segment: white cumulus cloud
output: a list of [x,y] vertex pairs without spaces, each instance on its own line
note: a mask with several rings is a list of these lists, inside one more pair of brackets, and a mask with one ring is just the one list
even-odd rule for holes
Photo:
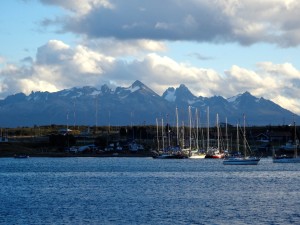
[[22,63],[17,64],[7,63],[0,68],[0,97],[3,98],[8,95],[23,92],[28,94],[32,91],[57,91],[62,89],[88,85],[98,87],[104,84],[113,84],[117,86],[125,86],[129,85],[136,80],[140,80],[146,84],[160,95],[169,87],[176,87],[181,84],[185,84],[194,94],[198,96],[209,97],[215,95],[220,95],[224,97],[231,97],[237,94],[247,91],[259,97],[263,97],[269,99],[294,112],[300,113],[300,102],[298,96],[298,91],[300,88],[300,71],[289,63],[275,64],[271,62],[258,62],[256,68],[253,70],[234,65],[222,74],[220,74],[213,69],[198,67],[176,61],[172,58],[154,53],[148,53],[134,60],[126,60],[102,53],[86,46],[80,45],[72,47],[59,40],[51,40],[37,49],[36,58],[31,60],[31,63]]

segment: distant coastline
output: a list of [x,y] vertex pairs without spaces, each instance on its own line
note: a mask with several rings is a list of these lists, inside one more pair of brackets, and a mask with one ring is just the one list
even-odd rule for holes
[[112,152],[92,153],[77,153],[63,152],[58,148],[48,147],[50,148],[30,148],[19,144],[9,143],[0,143],[0,157],[13,157],[17,155],[26,155],[30,157],[151,157],[152,155],[153,154],[149,151],[139,152]]
[[[161,150],[176,145],[176,128],[165,126],[165,128],[159,127],[159,132],[157,137],[157,127],[153,126],[112,127],[77,127],[77,129],[62,129],[67,126],[60,126],[52,125],[41,127],[7,128],[3,129],[0,144],[0,157],[13,157],[16,155],[23,155],[31,157],[151,157],[159,146]],[[288,155],[293,153],[295,134],[299,127],[283,126],[264,126],[262,127],[246,127],[246,131],[248,139],[249,145],[256,156],[271,156],[274,150],[279,155],[283,154]],[[228,144],[228,149],[233,152],[238,151],[236,137],[236,127],[232,126],[227,126],[228,136],[221,132],[220,138],[224,144]],[[217,135],[216,128],[211,127],[210,132],[210,142],[211,146],[216,145]],[[206,144],[205,135],[199,137],[199,146],[204,148]],[[179,141],[180,146],[189,146],[187,136],[184,140],[181,137]],[[196,141],[195,136],[192,136],[192,148],[196,148]],[[186,134],[188,134],[188,127],[181,127],[182,132],[184,128]],[[201,133],[206,134],[207,128],[201,128]],[[192,134],[194,134],[196,128],[192,128]],[[221,126],[221,130],[225,130],[226,127]],[[164,129],[164,138],[161,133]],[[169,132],[165,131],[170,128]],[[163,144],[162,138],[165,140]]]

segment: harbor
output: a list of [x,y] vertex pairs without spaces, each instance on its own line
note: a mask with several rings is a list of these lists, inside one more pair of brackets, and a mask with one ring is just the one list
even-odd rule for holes
[[[244,146],[242,133],[239,141],[237,140],[236,127],[228,125],[227,129],[224,125],[220,125],[219,132],[217,127],[210,127],[209,130],[204,127],[196,129],[196,127],[190,128],[190,126],[180,127],[180,135],[184,132],[186,136],[176,135],[176,127],[167,125],[158,127],[147,125],[140,126],[104,127],[69,127],[67,131],[64,126],[49,126],[26,128],[19,128],[1,129],[2,139],[0,143],[0,157],[12,157],[15,155],[27,155],[33,157],[96,157],[147,157],[159,154],[159,151],[164,153],[172,151],[178,152],[184,150],[187,155],[192,158],[203,158],[209,143],[209,148],[216,148],[219,141],[219,148],[224,153],[230,154],[235,154],[243,151]],[[251,148],[253,156],[262,157],[269,157],[275,154],[278,156],[284,155],[293,157],[295,148],[299,149],[297,134],[298,127],[283,126],[244,127],[247,138],[247,144]],[[209,139],[205,135],[209,132]],[[196,135],[198,130],[201,135]],[[202,149],[200,153],[198,149]],[[157,134],[157,127],[159,131]]]
[[83,224],[209,224],[260,224],[264,225],[273,224],[285,225],[298,223],[300,216],[298,207],[300,199],[300,191],[296,188],[300,183],[299,175],[300,169],[297,164],[273,164],[271,158],[263,158],[258,166],[224,166],[221,160],[208,159],[199,161],[187,159],[173,160],[156,160],[151,157],[135,158],[125,158],[111,157],[107,158],[85,157],[60,158],[46,157],[31,157],[27,159],[0,158],[1,197],[0,212],[0,224],[62,224],[66,223]]

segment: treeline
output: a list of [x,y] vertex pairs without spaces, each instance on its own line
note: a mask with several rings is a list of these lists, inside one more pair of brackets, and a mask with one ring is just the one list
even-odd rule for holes
[[[59,125],[51,124],[53,125],[48,125],[28,127],[5,128],[1,128],[1,136],[10,136],[8,137],[17,136],[47,136],[62,133],[68,130],[68,133],[76,136],[79,135],[91,135],[114,134],[118,134],[121,136],[131,136],[135,138],[142,139],[152,138],[153,135],[156,136],[157,129],[155,125],[133,126],[75,126]],[[293,132],[293,128],[288,125],[283,125],[281,126],[258,126],[246,127],[246,132],[251,135],[255,135],[259,133],[265,133],[273,131],[278,132]],[[172,136],[175,133],[177,128],[173,126],[166,124],[163,129],[166,134],[171,133]],[[228,125],[228,134],[234,133],[236,128],[232,125]],[[186,126],[184,128],[184,132],[188,133],[190,127]],[[158,127],[159,136],[162,132],[161,126]],[[222,133],[224,134],[225,130],[225,126],[221,126]],[[201,129],[206,133],[206,127],[202,128],[199,128],[199,134]],[[215,131],[215,127],[211,127],[210,129],[213,134]],[[195,133],[195,127],[193,127],[191,132]],[[182,127],[180,127],[178,131],[182,132]],[[298,127],[295,129],[298,131]]]

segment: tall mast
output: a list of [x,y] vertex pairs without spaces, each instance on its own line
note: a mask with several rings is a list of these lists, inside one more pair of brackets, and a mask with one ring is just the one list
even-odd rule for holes
[[74,123],[74,129],[77,129],[75,128],[76,124],[76,110],[75,112],[76,108],[76,99],[75,97],[73,105],[73,109]]
[[207,153],[208,151],[210,146],[209,145],[209,138],[210,140],[209,135],[209,105],[207,108]]
[[196,114],[195,112],[196,116],[196,147],[198,151],[199,149],[199,139],[198,141],[199,137],[198,131],[199,125],[198,114],[198,110],[196,107]]
[[217,148],[219,152],[220,150],[220,137],[219,122],[219,117],[217,112],[217,119],[215,120],[217,120],[216,124],[217,128]]
[[229,145],[228,132],[227,120],[227,116],[226,118],[226,141],[227,147],[226,145],[226,150],[229,150]]
[[297,158],[297,146],[296,131],[296,124],[294,120],[294,142],[295,146],[294,153],[294,157]]
[[243,138],[244,152],[244,157],[246,157],[246,136],[245,121],[245,113],[244,116],[244,131]]
[[158,133],[159,135],[158,124],[158,120],[156,117],[156,122],[157,130],[156,128],[157,132],[157,150],[159,151],[160,150],[159,145],[159,137]]
[[66,131],[68,135],[69,125],[69,111],[67,111],[67,116],[66,114],[67,120],[67,131]]
[[167,115],[167,127],[165,128],[167,128],[168,142],[168,147],[170,147],[171,146],[170,141],[170,127],[169,120],[169,116],[167,113],[166,117]]
[[201,138],[202,146],[202,150],[206,149],[205,148],[204,137],[204,132],[202,128],[201,131]]
[[192,124],[191,123],[191,106],[188,107],[189,113],[189,150],[191,151],[192,140],[191,129]]
[[162,148],[164,152],[164,126],[163,117],[161,123],[162,121],[162,131],[161,129],[162,133]]
[[179,132],[178,117],[178,109],[176,106],[176,135],[177,133],[176,145],[179,146]]
[[183,150],[185,146],[185,128],[184,121],[182,121],[182,146]]
[[237,137],[237,151],[239,154],[239,126],[237,122],[237,135],[236,133]]

